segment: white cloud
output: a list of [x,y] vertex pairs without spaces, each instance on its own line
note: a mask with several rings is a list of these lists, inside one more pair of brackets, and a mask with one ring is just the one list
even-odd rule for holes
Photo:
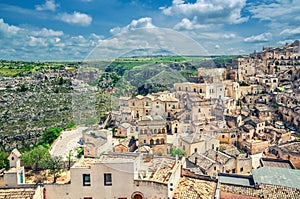
[[55,11],[58,6],[59,8],[59,4],[57,4],[56,5],[55,0],[46,0],[44,4],[41,5],[37,5],[35,6],[36,10],[41,11],[46,10]]
[[197,17],[195,16],[191,22],[188,18],[183,18],[179,23],[174,26],[174,29],[177,30],[188,30],[203,29],[207,29],[211,27],[211,25],[202,25],[198,24]]
[[86,14],[74,11],[74,13],[72,14],[65,13],[61,15],[60,19],[65,22],[69,24],[84,26],[88,26],[90,25],[92,21],[92,17]]
[[267,42],[271,39],[272,35],[271,33],[267,32],[268,33],[263,33],[258,35],[254,35],[246,38],[245,37],[244,42],[251,43],[256,43]]
[[[129,26],[138,23],[130,23],[130,25],[119,28],[118,31],[121,31],[116,34],[112,38],[101,40],[98,47],[94,51],[90,53],[88,59],[103,59],[116,58],[121,56],[156,55],[164,55],[168,54],[179,55],[207,55],[206,49],[202,48],[203,47],[186,35],[170,29],[150,28],[134,28],[130,29]],[[129,30],[131,31],[122,31],[123,30]]]
[[20,28],[16,26],[10,25],[4,22],[4,21],[1,17],[0,20],[0,34],[1,32],[8,36],[10,35],[14,35],[18,33],[17,32],[22,28]]
[[0,18],[0,44],[1,48],[0,51],[2,59],[12,60],[16,59],[25,60],[57,60],[74,59],[79,60],[84,58],[92,49],[98,45],[103,38],[102,36],[94,34],[86,35],[73,35],[65,34],[63,31],[44,28],[39,29],[39,28],[27,26],[22,28],[5,23],[3,19]]
[[204,39],[216,40],[233,39],[237,37],[236,34],[232,33],[220,32],[221,33],[215,32],[203,32],[199,33],[195,35],[193,35],[193,38]]
[[[266,2],[267,3],[261,2],[261,3],[257,5],[253,5],[249,4],[249,6],[248,10],[253,14],[252,18],[257,18],[263,20],[268,20],[273,21],[282,20],[280,19],[286,20],[287,18],[291,19],[295,19],[295,15],[296,17],[298,12],[299,14],[300,5],[299,1],[273,1],[272,3]],[[295,14],[290,14],[293,13]]]
[[224,34],[220,37],[222,37],[226,39],[231,39],[236,38],[236,34],[232,33],[227,33],[229,34]]
[[300,27],[293,29],[286,29],[281,32],[280,35],[289,36],[300,35]]
[[[271,1],[257,1],[260,3],[256,3],[254,4],[249,2],[248,9],[247,7],[248,11],[252,14],[251,18],[255,18],[259,20],[265,22],[268,27],[268,28],[274,32],[274,34],[280,32],[285,29],[297,25],[295,24],[299,25],[299,21],[300,1],[298,0],[276,0]],[[296,39],[298,38],[294,38],[292,39]]]
[[111,29],[110,32],[110,33],[115,34],[122,33],[126,32],[130,30],[134,30],[140,28],[156,28],[156,26],[152,24],[152,18],[148,17],[144,17],[137,20],[132,20],[130,24],[126,26],[121,28],[122,27],[116,27]]
[[169,15],[171,16],[175,15],[179,15],[191,17],[197,16],[199,20],[204,22],[215,23],[221,23],[225,22],[232,23],[241,23],[246,21],[249,19],[246,17],[242,17],[241,12],[242,8],[246,5],[246,0],[225,0],[227,1],[221,0],[198,0],[194,3],[190,3],[183,0],[173,0],[172,6],[168,7],[162,7],[160,8],[165,15]]
[[49,37],[62,36],[64,34],[63,31],[57,31],[50,29],[44,28],[42,29],[37,31],[33,31],[32,34],[34,36]]
[[29,39],[28,45],[32,47],[35,46],[44,47],[48,46],[48,45],[45,38],[36,37],[32,36],[30,36]]
[[215,45],[215,49],[220,49],[220,45],[216,44],[218,45]]

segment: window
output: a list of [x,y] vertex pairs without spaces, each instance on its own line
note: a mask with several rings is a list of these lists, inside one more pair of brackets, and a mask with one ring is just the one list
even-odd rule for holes
[[92,197],[84,197],[84,199],[92,199]]
[[83,174],[83,186],[91,186],[91,183],[90,174]]
[[240,170],[240,172],[243,172],[243,167],[241,167]]
[[108,173],[104,174],[104,185],[107,186],[111,186],[112,184],[112,174],[111,173]]
[[133,101],[132,106],[135,106],[135,103]]
[[149,103],[147,101],[145,105],[148,106],[149,106]]
[[194,150],[195,154],[197,152],[197,148],[195,148]]
[[225,138],[225,135],[222,135],[222,138]]
[[193,92],[196,92],[196,88],[192,89],[195,91]]
[[199,91],[201,94],[203,92],[201,88]]

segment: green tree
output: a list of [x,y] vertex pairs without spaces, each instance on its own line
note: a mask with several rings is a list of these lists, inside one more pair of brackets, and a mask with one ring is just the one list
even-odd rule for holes
[[49,154],[43,159],[42,164],[43,169],[48,169],[50,174],[53,175],[53,183],[56,183],[58,177],[59,178],[60,176],[60,172],[62,171],[64,162],[63,163],[62,157],[54,156],[52,156]]
[[177,148],[172,148],[171,150],[171,154],[174,158],[177,154],[180,158],[181,157],[184,155],[184,151],[181,150]]
[[41,164],[44,159],[47,155],[50,155],[47,149],[41,145],[38,146],[29,151],[24,153],[21,157],[22,164],[27,167],[34,166],[33,169],[36,170],[40,169]]
[[9,160],[6,158],[8,158],[8,154],[6,152],[2,151],[0,151],[0,169],[4,168],[7,169],[9,168]]

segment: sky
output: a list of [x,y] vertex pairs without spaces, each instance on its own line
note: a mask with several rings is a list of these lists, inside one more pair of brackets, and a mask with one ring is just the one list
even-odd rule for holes
[[121,57],[131,52],[135,55],[148,49],[157,54],[171,52],[177,55],[218,55],[249,54],[255,50],[260,51],[263,46],[281,46],[300,38],[300,0],[294,0],[152,0],[35,0],[31,1],[17,0],[0,0],[0,59],[11,60],[25,60],[29,61],[44,60],[76,60],[101,59]]

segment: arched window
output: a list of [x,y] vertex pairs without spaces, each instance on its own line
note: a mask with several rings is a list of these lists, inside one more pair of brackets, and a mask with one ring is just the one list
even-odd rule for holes
[[161,144],[164,144],[165,143],[163,138],[162,140],[161,138]]
[[158,138],[156,141],[157,146],[159,143],[160,145],[160,142]]
[[154,145],[154,140],[152,138],[150,141],[150,145]]

